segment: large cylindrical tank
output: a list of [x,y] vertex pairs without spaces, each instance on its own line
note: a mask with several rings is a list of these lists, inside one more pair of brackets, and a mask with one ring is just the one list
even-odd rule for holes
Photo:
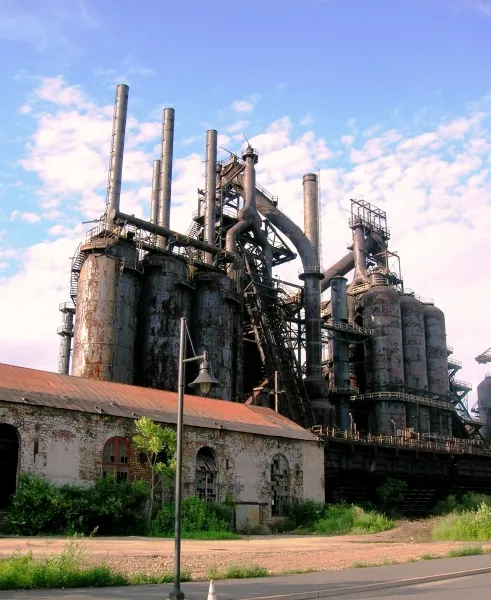
[[367,343],[366,392],[387,391],[398,391],[404,388],[404,373],[403,350],[401,323],[401,312],[399,294],[392,288],[386,286],[376,285],[368,290],[363,297],[363,327],[374,330]]
[[425,328],[422,303],[414,297],[407,295],[401,295],[400,299],[403,348],[404,367],[405,389],[410,393],[426,392],[428,388],[427,365],[425,337]]
[[[192,320],[193,324],[191,334],[197,353],[201,354],[206,351],[214,375],[221,385],[210,392],[210,396],[223,399],[231,399],[235,376],[234,363],[234,342],[237,329],[234,320],[235,307],[237,307],[234,283],[226,274],[215,272],[204,272],[196,275],[194,279],[196,287],[193,301]],[[202,395],[199,388],[195,388],[195,393]],[[192,374],[194,370],[190,368],[188,372]]]
[[425,336],[427,363],[428,391],[433,394],[447,396],[449,389],[448,364],[445,322],[444,313],[439,309],[431,304],[424,304],[423,309],[425,328]]
[[180,318],[184,317],[189,320],[191,316],[191,306],[193,286],[190,280],[188,264],[177,256],[161,255],[146,257],[143,262],[142,292],[139,310],[139,319],[136,360],[138,366],[134,381],[139,385],[173,391],[177,391],[178,381],[180,333]]
[[96,239],[82,248],[88,254],[80,273],[77,291],[76,316],[73,347],[72,374],[76,376],[129,384],[133,382],[134,358],[139,290],[138,252],[132,242],[121,240],[108,244],[108,239]]
[[479,415],[481,422],[483,425],[480,431],[484,438],[491,438],[491,373],[485,375],[485,379],[478,385],[477,389],[478,401]]

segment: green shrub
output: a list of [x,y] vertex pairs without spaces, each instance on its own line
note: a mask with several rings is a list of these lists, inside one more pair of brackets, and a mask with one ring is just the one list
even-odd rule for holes
[[[186,498],[182,502],[182,515],[181,528],[183,533],[202,532],[232,532],[234,508],[232,504],[206,503],[196,496]],[[175,505],[172,503],[163,506],[156,515],[151,524],[150,531],[151,535],[157,537],[168,537],[174,535],[175,516]]]
[[294,500],[289,508],[288,514],[289,518],[292,523],[292,528],[295,529],[297,528],[306,529],[312,528],[315,524],[323,515],[326,509],[326,505],[324,503],[313,500]]
[[207,579],[219,580],[224,579],[241,579],[266,577],[270,574],[266,568],[256,565],[234,565],[232,564],[222,569],[215,566],[209,567],[207,571]]
[[142,511],[147,495],[146,486],[140,482],[116,484],[112,479],[100,479],[93,486],[87,487],[76,485],[56,486],[43,477],[23,473],[19,478],[19,486],[5,517],[3,528],[6,532],[18,535],[29,535],[50,534],[61,535],[77,533],[88,535],[95,531],[102,535],[126,535],[143,533],[143,524]]
[[482,502],[476,511],[467,511],[460,514],[456,512],[440,518],[435,528],[432,533],[433,539],[438,540],[467,541],[491,541],[491,506],[485,502]]
[[372,511],[367,511],[357,506],[339,505],[328,505],[323,516],[315,525],[315,531],[320,534],[329,535],[361,534],[378,533],[390,529],[394,527],[394,522],[383,515]]
[[471,492],[469,492],[458,498],[456,495],[451,495],[436,505],[434,512],[438,515],[445,515],[453,513],[460,514],[464,512],[477,510],[483,502],[490,506],[491,506],[491,496],[482,494],[478,494]]

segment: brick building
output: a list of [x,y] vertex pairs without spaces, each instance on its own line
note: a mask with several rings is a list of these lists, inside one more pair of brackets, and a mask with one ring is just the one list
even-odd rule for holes
[[[58,484],[74,482],[91,483],[103,474],[120,479],[140,479],[148,477],[144,460],[131,444],[135,420],[143,415],[163,425],[175,427],[177,415],[177,393],[79,378],[0,364],[0,466],[3,480],[0,492],[0,508],[5,507],[15,487],[18,472],[39,472]],[[207,501],[224,500],[229,493],[239,505],[238,521],[248,514],[253,522],[261,516],[261,522],[283,513],[285,505],[293,498],[309,498],[324,501],[324,447],[314,435],[270,409],[225,401],[186,395],[184,405],[184,461],[183,488],[186,495],[197,494]]]

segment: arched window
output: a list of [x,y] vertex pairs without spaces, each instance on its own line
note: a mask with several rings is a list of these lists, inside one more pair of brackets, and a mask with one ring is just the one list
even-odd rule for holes
[[7,424],[0,424],[0,471],[2,474],[2,482],[0,486],[0,509],[4,509],[8,507],[11,497],[16,492],[19,448],[19,437],[17,429],[11,425]]
[[271,469],[271,494],[272,516],[282,516],[286,514],[289,503],[289,467],[287,459],[281,454],[277,454],[272,458]]
[[129,469],[130,455],[130,450],[129,445],[123,438],[115,437],[108,440],[104,446],[102,467],[103,477],[112,477],[118,482],[128,481],[130,477]]
[[217,469],[215,455],[212,449],[208,447],[203,447],[198,451],[196,461],[196,492],[199,497],[206,502],[217,502]]

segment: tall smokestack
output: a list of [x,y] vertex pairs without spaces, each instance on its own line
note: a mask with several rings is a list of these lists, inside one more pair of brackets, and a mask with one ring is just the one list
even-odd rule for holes
[[119,84],[116,89],[116,95],[113,122],[112,142],[111,149],[107,199],[106,208],[106,225],[107,229],[112,230],[114,224],[112,216],[115,211],[119,211],[120,205],[120,199],[125,135],[129,90],[128,86],[124,84]]
[[[157,225],[158,223],[159,201],[159,188],[160,182],[161,160],[154,160],[153,165],[152,184],[151,195],[150,218],[150,223]],[[152,240],[156,238],[156,236],[152,236]]]
[[70,366],[71,348],[72,340],[73,336],[75,308],[68,303],[60,304],[60,311],[63,315],[63,325],[59,327],[57,332],[61,337],[59,359],[59,374],[69,375]]
[[[215,245],[216,204],[216,186],[217,174],[216,170],[217,164],[217,130],[208,130],[206,141],[206,161],[205,212],[205,218],[204,241],[211,245]],[[213,255],[207,252],[205,261],[209,264],[213,264]]]
[[[171,197],[172,175],[174,129],[175,112],[173,108],[165,108],[163,112],[162,139],[162,149],[160,178],[159,201],[158,224],[166,229],[170,229],[170,211]],[[165,247],[166,243],[166,239],[160,238],[160,246]]]
[[304,224],[305,234],[313,248],[319,263],[319,204],[318,179],[316,174],[310,173],[303,176],[304,206]]

